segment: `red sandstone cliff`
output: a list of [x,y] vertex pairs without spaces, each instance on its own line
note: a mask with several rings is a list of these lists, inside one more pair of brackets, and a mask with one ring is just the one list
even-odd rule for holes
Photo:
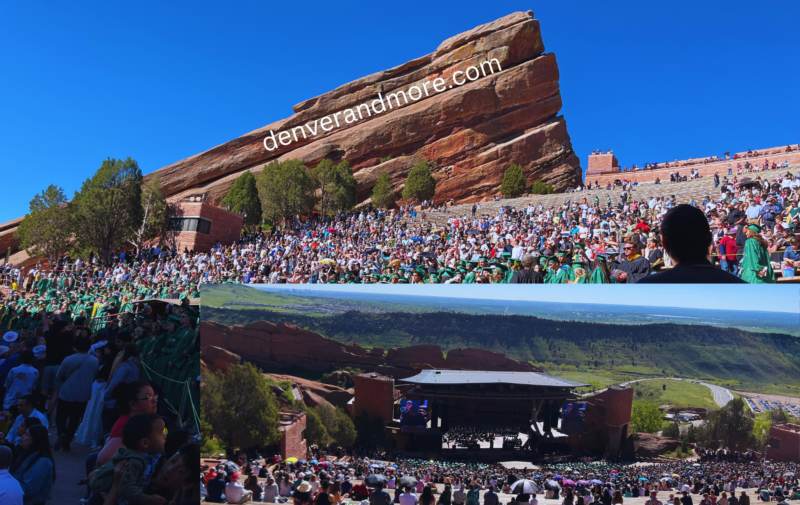
[[[237,176],[248,168],[257,174],[269,160],[298,158],[311,168],[324,158],[348,160],[359,183],[359,200],[366,200],[381,171],[387,170],[395,187],[401,188],[409,169],[422,158],[438,163],[435,175],[437,182],[436,200],[474,201],[498,192],[504,171],[512,162],[522,165],[529,180],[540,179],[553,184],[558,191],[581,182],[581,168],[572,148],[564,119],[558,115],[561,105],[558,68],[554,54],[545,54],[538,20],[528,11],[515,13],[445,40],[434,52],[393,68],[364,77],[295,106],[293,115],[201,153],[158,170],[164,190],[174,198],[205,193],[214,201],[223,197]],[[296,140],[269,153],[263,145],[264,137],[272,131],[277,134],[376,99],[379,92],[385,95],[428,83],[431,93],[385,113],[370,116],[332,130]],[[441,77],[451,85],[453,73],[497,59],[502,70],[438,93],[432,91],[432,81]],[[390,155],[392,160],[379,165],[379,160]]]
[[343,344],[289,324],[276,324],[265,321],[231,327],[211,321],[202,321],[204,353],[207,345],[222,348],[241,356],[245,360],[254,362],[266,370],[294,367],[320,372],[327,372],[333,367],[351,366],[400,378],[412,376],[420,369],[438,368],[443,369],[507,371],[542,371],[532,365],[509,358],[499,353],[478,349],[466,349],[458,348],[450,350],[446,358],[438,345],[419,345],[402,348],[394,348],[384,352],[379,349],[367,350],[357,345]]

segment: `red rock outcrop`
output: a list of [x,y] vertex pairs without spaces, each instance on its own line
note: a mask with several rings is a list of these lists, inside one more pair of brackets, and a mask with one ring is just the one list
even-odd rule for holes
[[343,389],[336,386],[313,381],[290,375],[276,374],[269,373],[264,375],[271,377],[277,382],[288,380],[297,385],[303,396],[303,400],[309,407],[313,407],[321,403],[327,403],[336,407],[346,408],[347,403],[353,396],[352,390]]
[[529,363],[517,361],[502,354],[480,349],[460,348],[451,349],[445,357],[440,346],[426,344],[400,348],[392,348],[385,352],[378,348],[367,350],[357,345],[343,344],[289,324],[276,324],[264,321],[230,327],[213,321],[202,321],[203,344],[229,350],[265,369],[283,369],[295,367],[318,372],[328,372],[331,368],[350,366],[402,378],[414,375],[418,370],[435,368],[444,369],[505,371],[542,371]]
[[[511,163],[521,164],[530,182],[538,178],[560,190],[581,182],[580,162],[573,151],[564,118],[558,115],[561,105],[558,68],[554,54],[545,54],[538,21],[531,11],[514,13],[445,40],[434,52],[388,70],[369,75],[295,106],[293,115],[211,149],[158,170],[164,190],[175,199],[204,193],[214,201],[223,197],[235,179],[246,169],[258,173],[268,161],[298,158],[311,168],[323,159],[348,160],[359,183],[359,201],[365,200],[382,170],[389,173],[395,188],[401,188],[411,167],[423,158],[436,163],[436,202],[452,198],[465,203],[498,193],[504,171]],[[328,132],[316,128],[316,135],[301,135],[299,129],[289,144],[268,152],[263,143],[269,133],[279,134],[356,107],[398,91],[408,92],[415,85],[427,91],[418,100],[398,101],[388,112],[367,114],[362,107],[361,118],[347,125],[344,119]],[[454,77],[461,81],[466,70],[496,59],[493,73],[486,66],[477,79],[455,86]],[[432,86],[439,77],[446,82],[439,93]],[[380,158],[393,157],[389,162],[380,163]]]
[[638,433],[633,435],[636,456],[641,457],[655,457],[674,450],[681,445],[680,441],[668,437],[664,437],[653,434],[642,433]]
[[222,348],[208,345],[201,348],[201,364],[203,368],[212,373],[219,371],[227,372],[229,365],[238,364],[241,360],[240,356]]

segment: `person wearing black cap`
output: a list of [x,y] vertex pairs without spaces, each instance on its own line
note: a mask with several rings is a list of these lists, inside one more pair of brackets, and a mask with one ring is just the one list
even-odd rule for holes
[[744,283],[738,277],[722,270],[715,268],[707,258],[712,243],[713,237],[706,217],[701,210],[690,205],[681,204],[668,211],[665,215],[661,225],[661,231],[663,248],[671,258],[674,266],[668,271],[641,278],[638,282],[643,283]]
[[524,254],[521,259],[523,269],[515,272],[510,281],[511,284],[541,284],[544,282],[542,274],[533,269],[534,261],[534,257],[529,254]]

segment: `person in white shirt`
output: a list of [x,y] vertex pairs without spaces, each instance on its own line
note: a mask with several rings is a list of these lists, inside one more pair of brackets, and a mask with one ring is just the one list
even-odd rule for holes
[[416,494],[411,492],[410,488],[406,488],[403,493],[399,497],[399,501],[400,505],[414,505],[417,503],[417,499]]
[[279,494],[278,486],[277,486],[273,477],[269,477],[264,488],[263,498],[262,501],[269,503],[276,503],[276,500]]
[[9,473],[8,469],[11,463],[12,457],[12,452],[10,448],[6,446],[0,446],[0,504],[7,505],[23,505],[23,491],[18,481]]
[[[17,405],[17,408],[20,415],[16,417],[14,425],[10,428],[9,433],[4,437],[8,442],[17,445],[21,437],[25,430],[18,434],[24,421],[29,417],[33,417],[39,419],[44,426],[48,426],[49,421],[45,415],[34,408],[35,400],[33,395],[27,395],[22,397]],[[6,417],[9,417],[7,412]]]
[[225,492],[228,504],[240,504],[249,501],[252,495],[251,491],[245,489],[238,481],[239,477],[237,473],[231,475],[230,482],[226,484]]

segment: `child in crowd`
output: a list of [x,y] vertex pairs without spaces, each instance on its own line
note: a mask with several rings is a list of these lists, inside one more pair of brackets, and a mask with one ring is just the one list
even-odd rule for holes
[[36,342],[37,345],[33,348],[34,356],[39,360],[43,360],[46,356],[46,341],[44,337],[40,335]]
[[[111,462],[107,463],[95,471],[89,484],[93,492],[100,492],[107,493],[114,483],[114,470],[116,465],[124,461],[128,462],[127,468],[121,479],[119,487],[119,498],[121,504],[146,505],[152,500],[143,492],[148,486],[162,457],[167,434],[164,421],[156,414],[140,414],[130,418],[123,428],[123,442],[125,446],[117,451]],[[154,503],[164,501],[159,497],[153,496]]]

